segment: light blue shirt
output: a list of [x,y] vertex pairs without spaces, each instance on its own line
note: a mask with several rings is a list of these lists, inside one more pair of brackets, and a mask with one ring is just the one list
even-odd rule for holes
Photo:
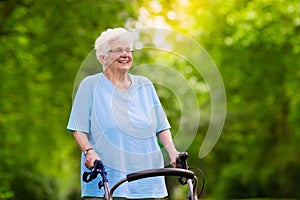
[[[170,128],[170,125],[163,110],[160,102],[152,83],[145,77],[128,74],[132,82],[131,86],[126,91],[122,91],[117,88],[105,77],[103,73],[99,73],[85,78],[81,83],[77,91],[73,104],[68,124],[67,129],[73,131],[77,130],[86,133],[91,144],[100,157],[104,164],[108,175],[109,185],[112,186],[130,173],[146,169],[163,168],[163,157],[157,139],[157,134],[162,131]],[[114,197],[140,198],[161,198],[167,196],[167,192],[165,184],[164,177],[153,177],[139,180],[123,184],[115,190]],[[81,181],[82,192],[82,196],[103,197],[103,187],[100,191],[97,184],[100,179],[100,175],[93,182],[87,183]],[[84,155],[81,156],[81,178],[84,171],[90,171],[84,166],[85,159]]]

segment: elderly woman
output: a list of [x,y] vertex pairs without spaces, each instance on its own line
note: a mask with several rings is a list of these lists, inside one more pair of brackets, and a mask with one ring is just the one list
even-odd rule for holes
[[[77,143],[82,151],[81,162],[81,174],[89,169],[92,169],[95,160],[102,160],[105,166],[108,177],[109,184],[112,185],[126,176],[126,174],[142,170],[164,167],[162,154],[157,139],[158,138],[164,146],[168,153],[173,167],[178,153],[173,143],[169,124],[153,85],[147,78],[128,73],[132,65],[133,59],[133,40],[130,33],[123,28],[107,29],[96,39],[95,44],[96,55],[103,68],[103,72],[86,77],[81,83],[77,91],[73,104],[67,128],[72,132]],[[163,177],[153,177],[123,184],[114,192],[114,197],[119,197],[132,199],[155,198],[162,198],[167,196],[167,192],[164,179]],[[100,199],[103,195],[103,191],[99,190],[98,185],[99,179],[88,183],[81,182],[82,193],[82,197],[89,199]]]

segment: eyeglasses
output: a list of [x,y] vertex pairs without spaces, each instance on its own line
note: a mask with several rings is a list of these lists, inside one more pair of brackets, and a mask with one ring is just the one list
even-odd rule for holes
[[128,48],[129,49],[116,48],[118,49],[109,50],[108,53],[112,53],[123,54],[121,53],[126,52],[128,54],[132,54],[134,51]]

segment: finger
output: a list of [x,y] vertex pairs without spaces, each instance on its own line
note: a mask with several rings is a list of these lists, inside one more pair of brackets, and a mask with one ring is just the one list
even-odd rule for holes
[[90,169],[94,168],[93,167],[92,168],[90,164],[89,166],[89,164],[86,160],[85,164],[86,168]]
[[176,168],[176,164],[174,162],[170,162],[171,165],[175,168]]

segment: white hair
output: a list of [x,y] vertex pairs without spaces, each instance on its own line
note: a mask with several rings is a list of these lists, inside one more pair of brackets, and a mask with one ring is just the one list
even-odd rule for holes
[[110,49],[109,42],[118,39],[127,43],[128,43],[131,49],[133,48],[133,39],[131,34],[126,29],[122,28],[114,28],[112,29],[110,28],[108,29],[100,34],[100,35],[95,41],[94,47],[96,51],[96,56],[98,61],[102,64],[103,70],[104,72],[107,66],[103,63],[101,62],[100,57],[106,55]]

